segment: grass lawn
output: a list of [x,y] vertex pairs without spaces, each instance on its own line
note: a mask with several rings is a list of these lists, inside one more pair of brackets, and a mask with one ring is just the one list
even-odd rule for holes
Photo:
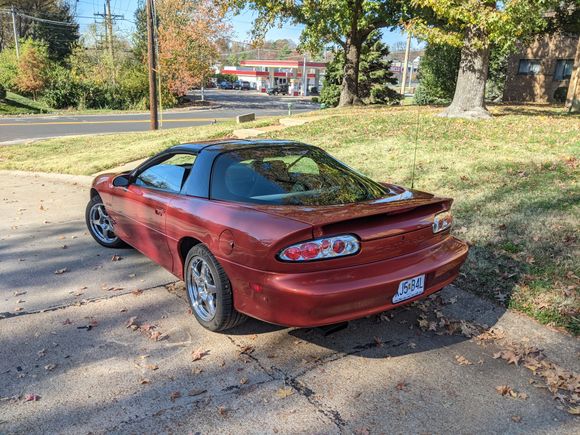
[[17,115],[26,114],[49,113],[53,110],[44,104],[8,91],[5,101],[0,101],[0,115]]
[[[294,139],[318,145],[350,165],[375,179],[410,185],[415,141],[417,136],[417,164],[415,176],[415,188],[455,198],[455,234],[471,244],[470,256],[457,283],[461,287],[532,316],[543,323],[564,327],[576,334],[580,333],[580,301],[578,247],[579,238],[580,194],[578,186],[578,162],[580,158],[580,116],[568,116],[561,108],[522,106],[493,106],[494,120],[477,122],[436,117],[437,109],[404,106],[391,108],[361,108],[316,112],[306,116],[328,114],[333,120],[325,119],[271,133],[271,137]],[[232,122],[212,126],[120,135],[55,139],[33,144],[0,147],[0,169],[17,169],[88,174],[151,154],[170,145],[181,142],[229,135],[234,127]],[[269,121],[258,121],[254,126],[263,125]]]

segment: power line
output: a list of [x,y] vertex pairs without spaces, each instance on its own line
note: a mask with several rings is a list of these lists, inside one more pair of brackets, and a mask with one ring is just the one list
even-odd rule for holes
[[[14,10],[14,14],[20,17],[22,17],[36,21],[48,24],[67,26],[71,27],[78,26],[78,23],[73,23],[51,20],[33,16]],[[0,9],[0,13],[5,14],[12,14],[12,10]]]

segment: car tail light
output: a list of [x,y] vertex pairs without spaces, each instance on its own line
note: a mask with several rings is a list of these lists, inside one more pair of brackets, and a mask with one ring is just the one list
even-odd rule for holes
[[360,249],[360,244],[357,238],[353,235],[342,235],[338,236],[313,240],[292,245],[282,250],[278,255],[279,259],[284,261],[299,262],[334,258],[356,254]]
[[450,228],[453,222],[453,218],[450,211],[447,211],[436,214],[433,223],[433,233],[438,233]]

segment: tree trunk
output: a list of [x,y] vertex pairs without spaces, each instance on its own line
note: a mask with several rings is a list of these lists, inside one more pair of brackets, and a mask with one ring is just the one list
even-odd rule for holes
[[491,117],[485,106],[485,88],[488,75],[490,50],[486,35],[482,32],[473,28],[468,28],[466,32],[464,45],[461,51],[461,57],[458,76],[453,100],[450,106],[445,109],[440,115],[444,117],[452,117],[474,119],[486,119]]
[[569,85],[566,101],[566,106],[570,113],[575,112],[580,112],[580,44],[580,37],[577,44],[575,60],[574,59],[573,68],[570,80]]
[[362,44],[360,38],[349,37],[347,41],[343,80],[340,98],[338,106],[341,107],[343,106],[358,105],[362,103],[358,95],[358,82],[359,74],[360,56]]

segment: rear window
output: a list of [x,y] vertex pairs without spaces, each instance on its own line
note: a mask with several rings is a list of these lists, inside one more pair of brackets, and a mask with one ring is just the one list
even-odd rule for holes
[[216,160],[213,167],[210,193],[212,199],[249,203],[288,205],[329,205],[350,203],[378,199],[388,194],[388,190],[379,184],[354,171],[317,148],[272,146],[237,150],[223,153]]

